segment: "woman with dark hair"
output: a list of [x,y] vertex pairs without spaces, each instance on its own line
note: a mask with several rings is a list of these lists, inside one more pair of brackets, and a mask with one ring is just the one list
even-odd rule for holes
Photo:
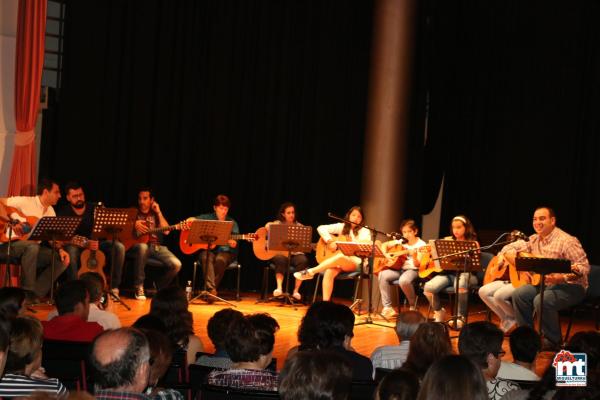
[[335,352],[327,351],[302,351],[287,360],[283,369],[280,374],[279,379],[278,391],[282,400],[347,400],[351,391],[352,369],[348,361]]
[[332,351],[340,355],[349,362],[353,370],[353,380],[372,380],[373,367],[370,359],[357,353],[351,346],[355,318],[353,313],[347,306],[331,302],[321,301],[313,304],[308,310],[302,321],[298,331],[299,351],[304,351],[308,350],[319,351],[325,350]]
[[232,363],[231,368],[226,370],[215,370],[209,373],[207,380],[212,385],[253,390],[277,391],[277,373],[265,369],[272,362],[272,355],[275,338],[275,333],[279,328],[278,322],[267,314],[257,314],[238,318],[234,318],[229,326],[229,331],[225,343],[225,348],[231,359]]
[[[447,273],[441,273],[435,276],[424,285],[424,294],[430,303],[434,313],[434,321],[443,323],[446,319],[446,312],[442,307],[439,298],[439,292],[446,288],[455,286],[456,274],[452,271]],[[477,241],[477,236],[472,223],[465,215],[458,215],[453,218],[450,225],[452,235],[444,238],[445,240],[466,241]],[[458,310],[458,315],[464,318],[466,313],[468,298],[468,291],[469,285],[477,285],[477,278],[474,274],[466,273],[461,273],[459,277]],[[461,328],[463,324],[463,319],[457,319],[457,327]]]
[[[265,226],[268,230],[270,225],[277,224],[281,224],[303,226],[297,220],[296,205],[290,202],[285,202],[280,206],[276,220],[268,223]],[[273,292],[273,297],[280,297],[283,293],[283,287],[284,275],[286,274],[288,266],[288,260],[287,256],[281,255],[276,255],[270,260],[275,266],[276,288]],[[292,252],[291,254],[290,265],[294,267],[296,271],[300,271],[305,270],[308,266],[308,259],[304,253],[300,252]],[[301,299],[301,295],[298,291],[303,281],[296,279],[292,297],[300,302]]]
[[436,400],[440,399],[453,400],[487,400],[488,396],[486,384],[480,369],[470,360],[466,357],[459,355],[448,355],[435,362],[428,371],[423,379],[417,400]]
[[447,355],[452,354],[452,349],[449,336],[444,324],[433,322],[426,322],[419,326],[411,339],[407,359],[400,369],[411,371],[421,380],[429,368],[434,362]]
[[149,315],[154,316],[163,321],[166,328],[166,333],[169,338],[174,349],[179,349],[187,353],[187,361],[190,365],[195,361],[196,353],[204,351],[204,348],[199,338],[194,334],[193,327],[193,317],[192,313],[188,311],[188,303],[184,290],[178,287],[173,286],[159,290],[152,300]]
[[[364,223],[364,214],[360,206],[353,206],[346,214],[344,218],[351,223],[338,223],[326,225],[321,225],[317,229],[322,241],[325,242],[329,251],[334,252],[338,249],[336,241],[370,242],[371,238],[370,231],[358,225]],[[301,280],[312,279],[316,273],[323,273],[322,292],[324,301],[330,301],[333,290],[334,282],[336,276],[343,272],[348,272],[361,271],[361,258],[354,256],[346,256],[339,251],[316,266],[293,274],[295,278]]]
[[41,368],[42,355],[43,329],[40,321],[32,317],[16,317],[12,322],[4,376],[0,381],[0,398],[27,397],[36,392],[46,392],[59,398],[64,397],[68,394],[66,389],[61,382],[54,378],[47,378]]
[[425,252],[419,252],[418,249],[423,248],[427,244],[417,236],[419,231],[414,220],[410,219],[402,222],[400,226],[400,231],[402,234],[402,240],[392,240],[382,244],[382,251],[387,254],[391,252],[408,251],[407,257],[399,257],[394,264],[379,272],[378,278],[383,308],[381,314],[385,317],[395,316],[397,314],[392,307],[391,290],[391,282],[399,280],[398,284],[406,297],[411,310],[415,310],[417,299],[413,285],[413,281],[418,278],[418,269]]
[[413,400],[417,397],[419,390],[419,381],[416,375],[408,370],[396,369],[388,373],[380,382],[377,387],[375,395],[375,400]]
[[24,289],[15,287],[2,287],[0,290],[0,311],[9,319],[13,319],[20,315],[24,314],[25,308],[25,302],[26,294]]

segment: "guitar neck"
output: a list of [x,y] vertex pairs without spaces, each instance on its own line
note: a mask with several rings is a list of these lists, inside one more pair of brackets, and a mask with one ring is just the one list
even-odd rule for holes
[[173,230],[179,230],[183,229],[181,227],[182,223],[178,223],[176,224],[163,227],[159,227],[151,229],[139,236],[150,234],[163,232]]
[[253,238],[254,236],[254,234],[231,234],[230,239],[235,240],[249,240]]

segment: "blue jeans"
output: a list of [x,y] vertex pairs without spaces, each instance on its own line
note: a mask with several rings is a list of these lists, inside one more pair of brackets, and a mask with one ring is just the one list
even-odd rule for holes
[[[561,331],[558,311],[579,303],[585,298],[585,290],[581,285],[573,284],[558,284],[546,287],[544,294],[542,329],[544,336],[552,342],[557,344],[561,342],[562,335]],[[540,296],[537,288],[531,285],[524,285],[514,291],[512,296],[517,322],[519,326],[526,325],[532,327],[534,326],[533,316],[534,310],[539,313],[540,305]]]
[[148,259],[154,259],[159,261],[167,268],[166,272],[157,283],[158,289],[160,289],[168,286],[181,269],[182,265],[181,261],[165,246],[161,245],[150,245],[143,243],[139,243],[134,245],[127,251],[126,256],[134,258],[134,278],[133,282],[135,286],[143,285],[145,278],[145,267]]
[[[454,274],[440,274],[433,278],[424,285],[424,291],[426,296],[430,302],[431,306],[434,311],[438,311],[442,308],[439,299],[439,292],[448,287],[455,287],[456,275]],[[458,310],[458,314],[464,316],[466,313],[468,298],[468,292],[467,292],[469,285],[477,285],[477,278],[475,275],[467,273],[461,273],[459,277]]]
[[399,285],[406,297],[410,306],[414,306],[416,302],[416,295],[412,284],[414,280],[418,278],[418,274],[416,270],[411,269],[398,271],[390,269],[387,269],[380,272],[378,276],[379,285],[381,294],[382,304],[385,307],[391,307],[392,303],[391,296],[391,283],[397,279],[399,279]]
[[125,256],[125,250],[124,246],[121,242],[117,241],[115,242],[114,251],[114,265],[112,265],[112,252],[113,250],[112,241],[105,240],[107,241],[102,241],[99,245],[100,250],[105,254],[106,260],[106,265],[111,269],[111,273],[107,277],[108,280],[110,280],[110,288],[118,288],[121,282],[123,268]]

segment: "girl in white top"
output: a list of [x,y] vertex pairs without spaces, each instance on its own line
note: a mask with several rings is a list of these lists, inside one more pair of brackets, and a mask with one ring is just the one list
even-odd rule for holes
[[382,246],[382,251],[387,252],[397,246],[401,246],[409,252],[400,270],[392,269],[385,269],[378,274],[378,278],[383,307],[382,314],[387,317],[396,315],[395,311],[392,307],[391,292],[391,282],[399,279],[399,285],[406,297],[412,311],[416,308],[416,296],[412,282],[418,278],[418,269],[421,261],[425,253],[417,250],[427,244],[418,237],[418,228],[414,220],[409,219],[402,222],[400,227],[404,240],[394,240],[386,242]]
[[[336,276],[343,272],[352,272],[361,270],[361,258],[354,256],[346,256],[340,252],[327,259],[315,267],[294,273],[295,278],[301,280],[312,279],[315,274],[323,272],[322,292],[324,301],[330,301],[333,289],[334,281]],[[362,223],[364,219],[364,215],[360,206],[353,206],[346,214],[344,218],[352,223],[338,223],[327,225],[322,225],[317,228],[318,233],[328,246],[329,250],[333,251],[337,251],[337,245],[335,239],[332,235],[344,235],[348,237],[349,241],[358,242],[370,242],[371,238],[370,231],[357,225]]]

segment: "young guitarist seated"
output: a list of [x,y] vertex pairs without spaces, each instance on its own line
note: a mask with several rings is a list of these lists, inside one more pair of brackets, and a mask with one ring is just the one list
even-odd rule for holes
[[414,220],[404,220],[399,228],[402,233],[403,240],[394,240],[386,242],[382,245],[382,249],[390,258],[386,260],[388,264],[378,274],[379,285],[383,307],[382,314],[385,318],[396,315],[396,311],[392,308],[391,293],[391,282],[399,279],[399,285],[406,297],[410,305],[410,309],[414,310],[416,306],[416,296],[413,286],[413,282],[418,276],[417,272],[424,254],[417,250],[427,245],[424,241],[418,237],[418,229]]
[[[321,225],[317,229],[322,241],[321,243],[325,243],[328,251],[328,256],[315,267],[294,273],[294,277],[298,280],[303,280],[312,279],[315,274],[323,272],[322,292],[324,301],[330,301],[333,290],[335,277],[342,272],[362,271],[362,261],[359,257],[353,256],[347,256],[337,250],[337,241],[370,242],[371,235],[369,230],[358,225],[364,223],[364,215],[360,206],[353,206],[346,214],[344,218],[352,223],[338,223],[326,225]],[[317,260],[321,259],[317,254]]]

